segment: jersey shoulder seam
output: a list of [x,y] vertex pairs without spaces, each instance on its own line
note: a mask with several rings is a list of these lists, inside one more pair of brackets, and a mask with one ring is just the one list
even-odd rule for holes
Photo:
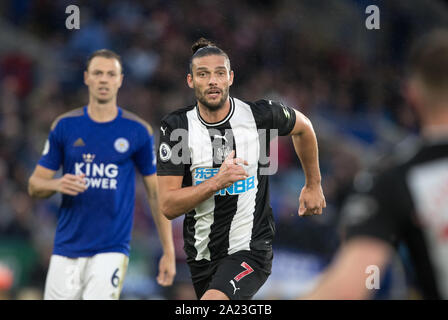
[[79,108],[74,109],[64,113],[60,115],[53,121],[51,126],[51,130],[53,130],[62,119],[74,117],[78,117],[83,115],[84,114],[83,107],[79,107]]
[[170,127],[174,128],[178,127],[181,122],[186,122],[187,112],[191,111],[191,110],[196,106],[193,105],[178,109],[166,115],[162,118],[162,122],[164,122],[170,126]]
[[138,123],[145,127],[150,135],[153,135],[153,130],[151,125],[146,121],[139,116],[132,112],[124,109],[122,109],[122,117],[125,119],[137,122]]

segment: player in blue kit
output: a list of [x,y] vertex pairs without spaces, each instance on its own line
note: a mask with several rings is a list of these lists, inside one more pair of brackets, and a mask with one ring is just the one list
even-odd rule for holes
[[[89,90],[89,104],[59,116],[53,123],[40,160],[29,180],[29,195],[39,198],[47,198],[59,191],[63,196],[59,212],[53,252],[46,281],[44,299],[119,299],[129,255],[135,196],[135,166],[142,175],[152,213],[164,252],[159,264],[158,283],[163,286],[171,285],[175,274],[175,258],[171,224],[160,212],[158,206],[158,189],[156,175],[156,159],[154,154],[152,130],[148,124],[136,115],[117,106],[117,93],[122,83],[123,77],[120,57],[112,51],[103,49],[92,54],[87,63],[84,80]],[[63,177],[53,178],[62,164]]]

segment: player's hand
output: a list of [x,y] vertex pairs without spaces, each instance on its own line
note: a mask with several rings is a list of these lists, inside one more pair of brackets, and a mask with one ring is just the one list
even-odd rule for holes
[[159,262],[159,273],[157,277],[157,281],[159,285],[164,286],[168,286],[172,285],[176,272],[175,257],[176,256],[172,255],[164,254],[161,258]]
[[56,179],[56,191],[65,194],[72,196],[75,196],[79,194],[79,193],[83,193],[87,188],[86,182],[84,178],[85,178],[85,174],[77,175],[69,174],[65,174],[64,176],[58,179]]
[[217,175],[214,177],[218,187],[218,190],[231,186],[234,182],[248,178],[249,174],[246,172],[241,164],[248,165],[248,162],[240,158],[234,158],[235,154],[234,149],[226,158],[222,164]]
[[325,198],[323,194],[322,188],[320,184],[312,186],[307,186],[303,187],[299,199],[299,204],[300,204],[298,212],[299,216],[320,215],[322,214],[322,210],[326,207],[326,203]]

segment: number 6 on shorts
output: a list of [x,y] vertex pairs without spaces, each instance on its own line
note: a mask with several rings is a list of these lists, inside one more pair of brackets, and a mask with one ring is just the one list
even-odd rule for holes
[[113,274],[111,279],[111,283],[113,287],[117,288],[120,282],[120,279],[118,275],[116,274],[119,272],[119,268],[116,268]]

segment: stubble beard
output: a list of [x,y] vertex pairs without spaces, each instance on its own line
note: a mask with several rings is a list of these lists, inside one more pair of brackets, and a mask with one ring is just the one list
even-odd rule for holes
[[109,103],[112,99],[97,99],[98,104],[105,104]]
[[95,96],[95,98],[98,104],[105,104],[109,103],[113,100],[113,96],[107,98],[103,98],[98,95],[99,96]]

